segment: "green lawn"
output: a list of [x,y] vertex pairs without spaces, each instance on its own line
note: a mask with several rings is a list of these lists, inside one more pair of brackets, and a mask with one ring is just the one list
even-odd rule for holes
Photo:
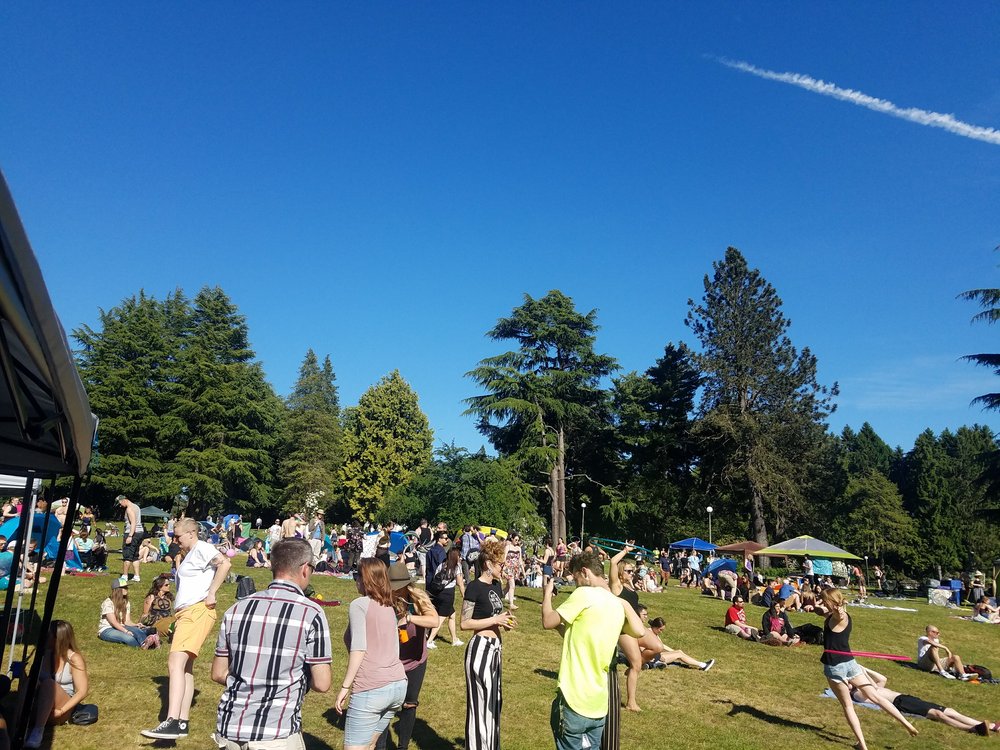
[[[638,697],[643,713],[623,715],[622,748],[702,748],[725,749],[849,747],[853,741],[836,700],[819,698],[826,685],[819,662],[820,647],[774,648],[744,642],[720,631],[725,605],[685,589],[672,588],[663,594],[644,595],[651,617],[662,616],[667,620],[666,642],[699,659],[717,658],[717,666],[708,673],[676,667],[641,674]],[[156,725],[164,702],[166,649],[144,652],[99,641],[96,635],[99,607],[109,588],[109,576],[64,578],[55,615],[74,623],[92,677],[89,701],[100,705],[101,721],[90,727],[57,727],[50,747],[77,750],[146,747],[158,744],[139,736],[139,729]],[[530,749],[552,747],[548,726],[548,706],[553,696],[559,657],[560,636],[540,627],[540,590],[520,591],[519,629],[505,637],[502,747]],[[943,640],[968,661],[1000,668],[1000,628],[948,618],[951,612],[916,603],[917,613],[851,609],[855,624],[852,646],[857,650],[910,654],[924,625],[931,621],[941,626]],[[463,651],[441,642],[432,653],[419,709],[415,745],[421,749],[462,747],[464,720]],[[970,685],[921,673],[892,662],[867,660],[868,665],[887,674],[892,688],[945,704],[978,718],[1000,719],[1000,685]],[[985,740],[926,720],[916,720],[922,736],[911,740],[897,724],[879,712],[861,709],[859,713],[870,747],[961,748],[977,746]],[[221,687],[209,680],[212,643],[206,643],[196,668],[197,691],[189,737],[178,745],[208,749]],[[308,748],[342,748],[343,733],[332,724],[332,695],[308,695],[303,712]],[[333,638],[335,686],[347,666],[341,638],[346,625],[347,607],[327,608]],[[352,582],[316,575],[313,586],[325,597],[348,601],[356,595]],[[167,566],[155,564],[142,567],[143,584],[132,586],[132,601],[140,603],[149,581]],[[236,585],[226,584],[218,597],[221,609],[231,605]],[[270,578],[266,571],[254,574],[260,589]],[[792,613],[793,624],[820,619]],[[758,620],[762,609],[749,606],[747,619]],[[234,569],[244,573],[245,555],[236,558]],[[111,555],[112,568],[121,567],[117,555]]]

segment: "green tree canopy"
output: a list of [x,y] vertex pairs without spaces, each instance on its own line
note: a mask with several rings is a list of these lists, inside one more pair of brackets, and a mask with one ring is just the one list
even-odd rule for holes
[[344,460],[339,473],[341,490],[353,514],[360,520],[370,520],[379,515],[389,492],[406,481],[431,461],[433,437],[426,415],[421,411],[416,394],[397,370],[382,379],[363,394],[345,422],[344,441]]
[[586,466],[573,466],[573,440],[585,431],[594,431],[609,421],[607,394],[601,388],[601,379],[617,369],[615,358],[596,353],[596,309],[584,314],[577,311],[572,299],[555,289],[538,300],[526,294],[522,305],[514,309],[509,317],[501,318],[487,334],[494,341],[512,341],[518,348],[484,359],[468,374],[486,393],[466,399],[467,413],[478,417],[478,428],[502,455],[515,457],[528,473],[541,472],[548,478],[545,487],[549,497],[553,537],[567,537],[566,482],[571,475],[586,476]]

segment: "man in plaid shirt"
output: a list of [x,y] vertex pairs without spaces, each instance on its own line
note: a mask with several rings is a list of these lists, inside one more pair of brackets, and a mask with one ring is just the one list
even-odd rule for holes
[[328,622],[321,607],[303,595],[313,572],[312,549],[305,539],[293,538],[280,541],[272,547],[271,558],[273,581],[267,589],[240,600],[225,613],[218,636],[212,670],[212,679],[226,687],[220,699],[215,740],[219,747],[228,750],[303,750],[301,708],[306,689],[324,693],[331,687],[331,648]]

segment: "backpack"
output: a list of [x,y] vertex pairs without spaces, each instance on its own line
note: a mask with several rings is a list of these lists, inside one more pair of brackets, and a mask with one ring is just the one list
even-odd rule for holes
[[426,589],[429,594],[434,595],[444,590],[448,582],[454,578],[448,574],[446,563],[441,563],[432,577],[426,582]]
[[240,600],[256,593],[256,589],[254,581],[250,576],[237,576],[236,600]]
[[96,723],[99,715],[98,706],[94,704],[78,704],[73,711],[70,718],[69,723],[76,725],[88,725]]
[[980,679],[987,680],[993,680],[991,669],[980,665],[972,664],[967,664],[964,671],[968,674],[974,674],[978,675]]

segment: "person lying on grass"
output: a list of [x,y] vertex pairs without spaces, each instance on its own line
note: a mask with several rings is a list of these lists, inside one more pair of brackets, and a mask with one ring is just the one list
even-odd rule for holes
[[[873,670],[862,667],[867,676],[871,679],[879,696],[891,702],[900,712],[925,717],[964,731],[972,732],[986,737],[992,732],[1000,731],[1000,722],[992,722],[982,721],[966,716],[951,708],[925,701],[914,696],[897,692],[886,688],[887,677]],[[860,703],[866,702],[866,698],[856,686],[851,691],[852,701]]]
[[[673,649],[662,642],[659,638],[665,629],[665,622],[662,618],[658,617],[648,621],[648,628],[647,632],[652,634],[658,647],[648,647],[649,639],[647,638],[640,641],[640,646],[643,663],[642,669],[664,668],[670,663],[680,663],[692,668],[708,671],[715,663],[715,659],[704,662],[693,659],[680,650]],[[640,619],[645,621],[649,613],[644,606],[640,606],[639,615]]]

